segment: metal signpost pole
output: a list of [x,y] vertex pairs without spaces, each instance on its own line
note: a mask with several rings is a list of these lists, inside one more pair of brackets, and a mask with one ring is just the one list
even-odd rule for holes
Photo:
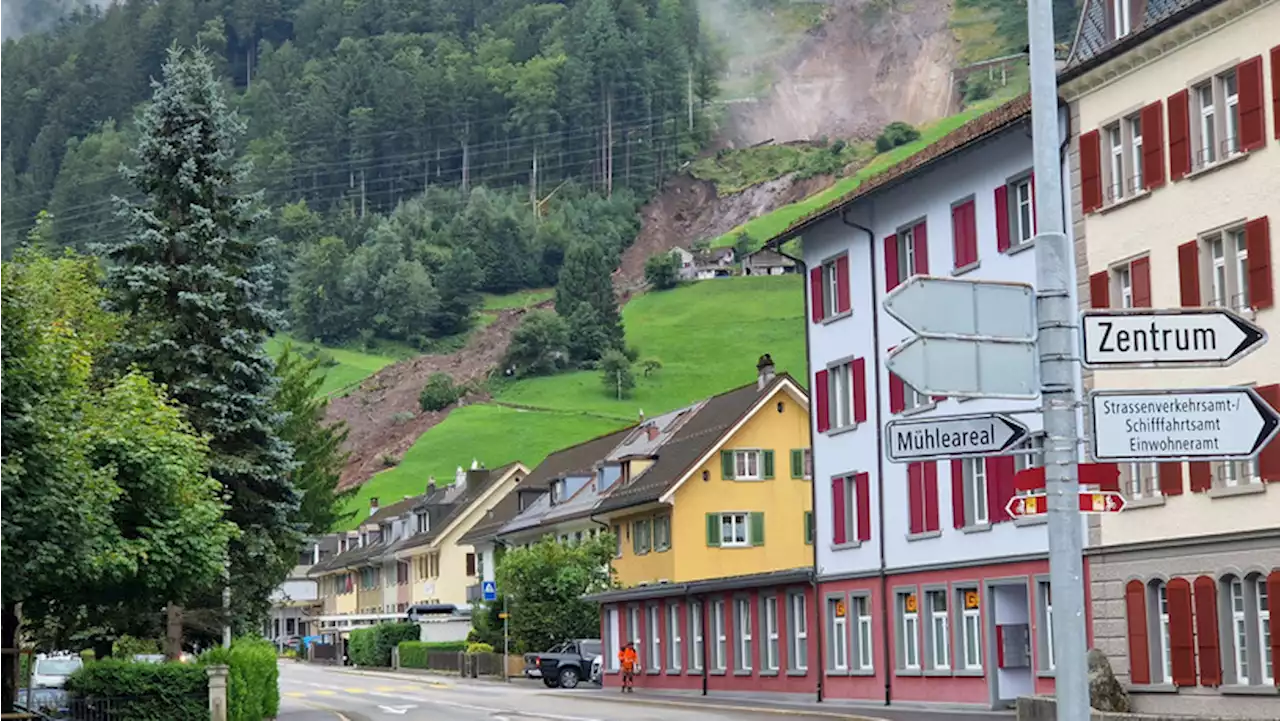
[[510,675],[506,667],[509,661],[509,616],[507,596],[503,595],[503,611],[502,615],[503,623],[503,648],[504,680],[510,682]]
[[1075,324],[1078,313],[1070,299],[1075,255],[1065,233],[1059,143],[1060,135],[1051,0],[1029,0],[1030,68],[1035,179],[1037,304],[1043,425],[1047,436],[1045,446],[1046,492],[1049,507],[1048,520],[1050,576],[1054,610],[1055,690],[1058,721],[1089,721],[1090,703],[1086,666],[1086,640],[1081,529],[1078,494],[1076,413],[1078,399],[1075,387],[1077,338]]

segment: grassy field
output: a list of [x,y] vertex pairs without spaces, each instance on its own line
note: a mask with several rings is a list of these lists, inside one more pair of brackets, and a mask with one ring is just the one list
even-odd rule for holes
[[365,509],[372,495],[386,501],[421,492],[430,474],[440,482],[450,481],[457,467],[478,459],[491,469],[517,459],[532,468],[551,452],[634,422],[641,410],[650,417],[754,380],[758,356],[770,352],[779,371],[789,371],[804,383],[803,284],[799,276],[738,278],[705,281],[669,291],[648,293],[629,302],[624,311],[628,342],[639,349],[641,359],[657,358],[663,367],[648,378],[639,377],[632,397],[621,401],[607,395],[598,371],[584,371],[514,382],[498,390],[495,401],[544,410],[524,411],[495,404],[474,405],[455,410],[439,425],[424,434],[406,454],[399,466],[380,473],[364,485],[351,507]]
[[738,149],[727,149],[694,162],[690,168],[690,174],[699,179],[715,183],[717,192],[721,196],[739,192],[754,185],[774,179],[791,172],[798,172],[801,178],[836,172],[857,159],[870,157],[874,152],[871,144],[845,144],[842,140],[826,144],[812,144],[768,145]]
[[412,357],[417,352],[409,348],[389,343],[383,343],[373,352],[368,352],[344,348],[321,347],[281,335],[273,338],[267,342],[267,350],[273,357],[278,356],[287,341],[293,344],[294,349],[300,352],[315,351],[319,350],[335,360],[338,364],[321,369],[324,375],[324,382],[320,389],[321,393],[328,395],[357,384],[382,368],[404,358]]
[[[370,497],[378,497],[385,506],[407,495],[418,495],[424,492],[428,478],[434,476],[438,483],[452,483],[458,465],[468,469],[474,457],[492,469],[518,460],[533,468],[550,453],[564,446],[589,439],[621,427],[627,423],[581,414],[525,411],[493,405],[474,405],[454,410],[444,422],[424,434],[406,454],[399,465],[377,475],[361,487],[348,506],[354,510],[367,512]],[[353,526],[359,516],[347,525]]]
[[829,204],[855,189],[864,181],[918,152],[965,123],[1007,102],[1015,93],[1017,89],[1011,88],[1006,92],[975,104],[963,112],[920,128],[921,138],[878,155],[854,174],[838,181],[831,187],[802,201],[785,206],[735,228],[713,240],[712,247],[732,247],[739,233],[745,231],[752,239],[755,248],[781,232],[795,221]]

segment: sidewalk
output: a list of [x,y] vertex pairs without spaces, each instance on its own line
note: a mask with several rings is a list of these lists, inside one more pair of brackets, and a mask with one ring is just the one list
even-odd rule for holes
[[651,705],[665,705],[685,707],[709,707],[719,709],[737,709],[791,716],[821,717],[857,721],[1011,721],[1016,717],[1013,711],[994,711],[982,709],[942,708],[925,705],[896,705],[889,707],[883,705],[841,700],[830,700],[819,703],[813,700],[773,700],[752,696],[719,693],[703,696],[696,692],[672,692],[636,690],[633,694],[620,694],[617,689],[590,692],[592,700]]

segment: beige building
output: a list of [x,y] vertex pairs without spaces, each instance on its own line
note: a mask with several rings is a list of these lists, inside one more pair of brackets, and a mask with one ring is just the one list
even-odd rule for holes
[[[1275,305],[1277,238],[1280,230],[1280,8],[1278,0],[1087,0],[1070,60],[1060,75],[1060,94],[1071,110],[1071,201],[1081,302],[1098,308],[1227,306],[1266,329],[1271,342],[1230,367],[1211,369],[1105,370],[1085,374],[1091,389],[1253,386],[1275,407],[1280,405],[1280,312]],[[1095,517],[1090,528],[1088,567],[1093,614],[1093,643],[1108,655],[1118,676],[1130,686],[1138,711],[1280,718],[1276,665],[1280,662],[1280,482],[1280,444],[1277,440],[1254,461],[1121,464],[1121,487],[1130,504],[1124,513]]]

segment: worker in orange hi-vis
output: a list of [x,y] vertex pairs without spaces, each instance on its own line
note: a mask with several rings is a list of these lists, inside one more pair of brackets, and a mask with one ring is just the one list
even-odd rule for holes
[[632,642],[628,642],[618,654],[622,673],[622,693],[633,692],[633,686],[634,674],[638,664],[638,656],[636,651]]

